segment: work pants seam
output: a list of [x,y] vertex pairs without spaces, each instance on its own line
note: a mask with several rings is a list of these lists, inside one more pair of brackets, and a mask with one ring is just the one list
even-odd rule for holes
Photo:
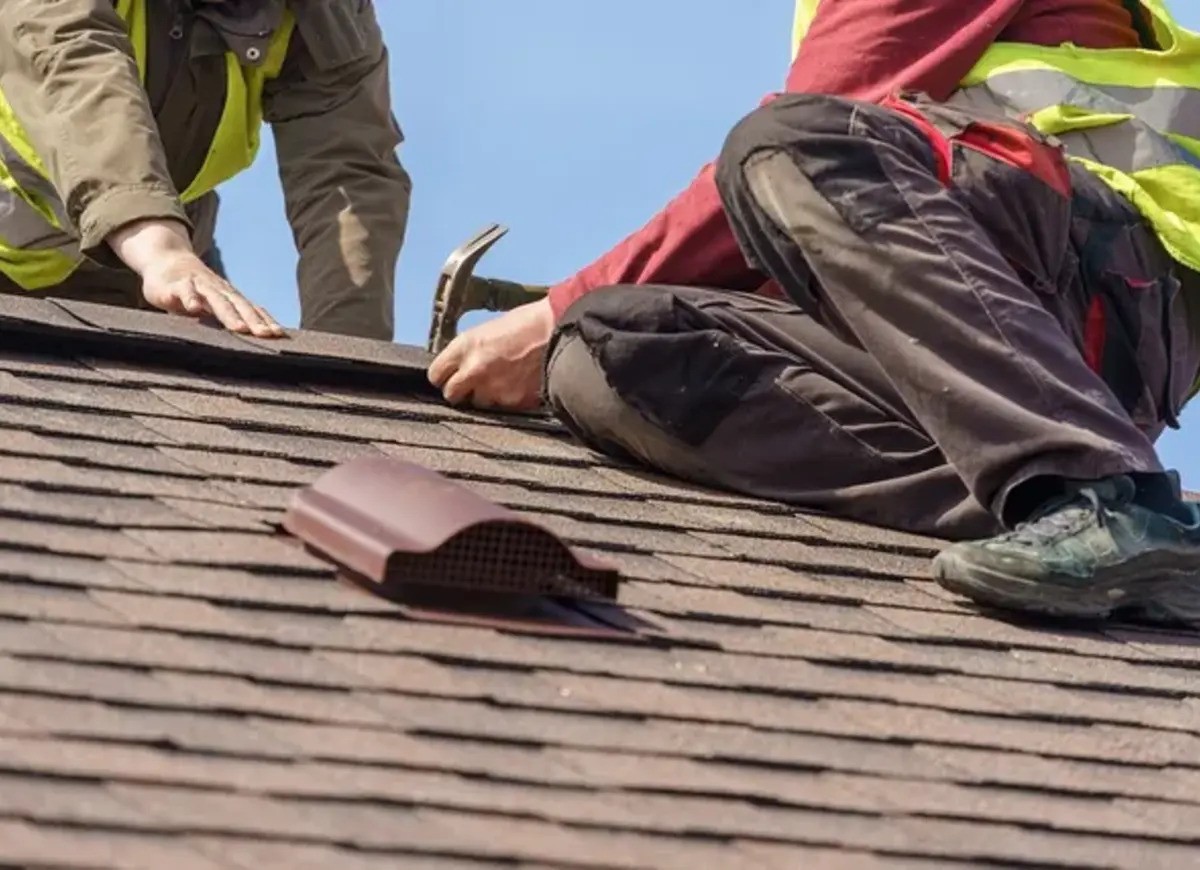
[[[898,162],[890,146],[876,149],[880,164],[889,181],[905,202],[909,211],[953,268],[970,292],[1012,357],[1017,361],[1038,394],[1039,404],[1046,405],[1047,397],[1042,381],[1030,367],[1024,357],[1018,352],[985,300],[980,285],[966,272],[935,229],[931,226],[914,206],[910,193],[903,184],[898,184],[888,163]],[[966,219],[980,231],[990,246],[994,244],[967,209],[947,188],[947,194]],[[857,105],[852,113],[848,133],[867,132],[855,129],[859,110]],[[1014,281],[1025,286],[1012,268],[1008,266]],[[896,114],[896,119],[912,127],[902,116]],[[1032,295],[1034,290],[1027,288]]]
[[[823,420],[829,427],[843,435],[868,454],[872,459],[884,464],[891,465],[894,460],[886,454],[862,439],[838,420],[821,409],[801,393],[793,389],[784,382],[781,377],[787,370],[787,368],[771,380],[770,389],[778,391],[783,397]],[[862,396],[854,393],[856,399],[879,409]],[[821,375],[813,369],[814,374]],[[899,423],[903,421],[892,421]]]

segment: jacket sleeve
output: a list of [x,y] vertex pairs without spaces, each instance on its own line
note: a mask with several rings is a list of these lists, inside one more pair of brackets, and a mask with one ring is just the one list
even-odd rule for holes
[[107,235],[134,220],[164,218],[188,222],[170,178],[157,127],[140,81],[126,27],[114,11],[112,0],[3,0],[0,27],[0,112],[5,101],[45,168],[66,209],[67,216],[86,253],[109,254],[102,246]]
[[751,291],[767,279],[747,265],[727,220],[715,181],[715,164],[707,164],[691,184],[648,222],[578,273],[550,288],[548,298],[556,319],[560,319],[573,302],[594,290],[620,284],[660,284],[707,287]]
[[954,0],[827,0],[820,5],[802,47],[787,75],[788,92],[825,93],[873,102],[899,90],[924,91],[937,100],[947,99],[962,79],[1029,0],[992,0],[970,3]]
[[403,137],[392,113],[386,51],[372,2],[295,2],[294,7],[299,25],[281,76],[269,84],[264,95],[266,118],[272,124],[288,217],[299,254],[298,279],[301,297],[302,327],[387,340],[392,338],[394,270],[405,233],[412,185],[395,152]]

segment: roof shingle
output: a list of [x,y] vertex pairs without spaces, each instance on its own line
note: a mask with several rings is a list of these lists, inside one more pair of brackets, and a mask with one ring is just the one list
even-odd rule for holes
[[[1194,863],[1200,841],[1200,646],[1194,636],[1124,626],[1085,628],[1000,621],[968,610],[929,581],[925,564],[940,543],[678,484],[595,457],[544,417],[483,415],[442,405],[427,391],[423,351],[309,334],[272,346],[159,315],[0,296],[0,864],[159,868],[565,866],[592,867],[923,867],[972,860],[1069,867],[1177,867]],[[383,453],[428,465],[608,556],[623,567],[622,605],[664,627],[664,635],[618,639],[544,637],[513,622],[471,626],[429,620],[337,579],[333,569],[280,536],[277,525],[295,490],[338,462]]]

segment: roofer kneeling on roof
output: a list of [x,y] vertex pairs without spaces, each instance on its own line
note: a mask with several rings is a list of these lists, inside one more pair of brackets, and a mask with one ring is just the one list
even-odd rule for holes
[[1194,393],[1200,355],[1200,36],[1178,26],[1161,0],[801,0],[788,90],[736,126],[719,160],[642,230],[538,301],[465,333],[434,362],[430,376],[454,400],[533,402],[543,381],[554,411],[587,443],[685,478],[897,528],[962,540],[934,561],[941,583],[989,605],[1098,618],[1123,605],[1142,606],[1157,616],[1200,620],[1200,511],[1180,499],[1177,478],[1163,470],[1152,443]]
[[298,246],[302,324],[305,328],[386,339],[393,337],[393,276],[408,214],[410,181],[394,152],[402,137],[391,113],[386,52],[371,0],[5,0],[0,18],[0,292],[35,293],[128,304],[138,302],[192,317],[210,313],[228,328],[263,336],[282,334],[274,319],[206,267],[200,258],[212,241],[217,186],[250,166],[256,157],[262,119],[272,124],[289,220]]

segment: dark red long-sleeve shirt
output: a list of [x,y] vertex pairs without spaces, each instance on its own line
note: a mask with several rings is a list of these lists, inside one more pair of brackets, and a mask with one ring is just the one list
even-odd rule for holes
[[[921,90],[940,100],[947,97],[993,42],[1004,41],[1055,45],[1066,42],[1092,48],[1137,47],[1138,33],[1122,0],[822,0],[801,50],[792,65],[785,85],[788,92],[826,93],[874,101],[900,89]],[[763,286],[764,277],[748,268],[726,221],[714,180],[714,164],[707,165],[689,187],[643,227],[580,272],[550,290],[550,300],[557,318],[578,297],[605,285],[658,283],[750,290]]]

